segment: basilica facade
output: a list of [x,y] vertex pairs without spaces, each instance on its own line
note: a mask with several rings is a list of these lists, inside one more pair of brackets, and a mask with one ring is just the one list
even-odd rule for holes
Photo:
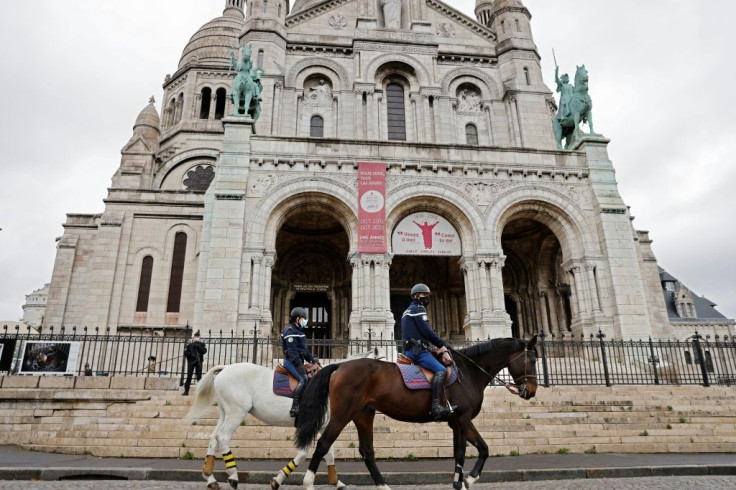
[[[674,332],[661,276],[647,233],[634,230],[628,208],[620,196],[604,136],[586,134],[569,150],[556,150],[552,122],[557,102],[543,80],[528,11],[520,0],[478,0],[473,19],[440,0],[295,0],[226,0],[223,15],[203,25],[185,46],[176,71],[165,77],[161,115],[152,102],[140,112],[111,184],[102,214],[68,214],[50,283],[44,325],[81,325],[133,332],[151,330],[185,334],[189,328],[273,337],[283,328],[294,305],[310,309],[310,337],[342,339],[394,335],[413,283],[424,282],[434,291],[429,318],[444,338],[528,337],[538,332],[590,334],[601,330],[613,338],[672,337]],[[230,60],[245,45],[251,47],[253,67],[262,70],[261,113],[257,120],[236,114],[229,94],[235,77]],[[360,190],[366,174],[378,189]]]

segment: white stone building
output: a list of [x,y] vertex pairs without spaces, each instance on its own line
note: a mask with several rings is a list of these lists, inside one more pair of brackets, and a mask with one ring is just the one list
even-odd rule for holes
[[[227,0],[223,15],[203,25],[191,38],[174,73],[165,77],[161,118],[151,102],[139,115],[106,198],[102,215],[67,215],[54,268],[43,325],[93,326],[119,331],[200,329],[277,334],[295,305],[311,308],[311,336],[340,339],[393,334],[414,282],[426,282],[434,292],[429,314],[436,329],[447,338],[527,337],[539,331],[587,333],[603,330],[611,338],[674,337],[656,261],[646,232],[636,232],[618,189],[605,138],[593,135],[580,140],[572,151],[556,151],[551,122],[556,105],[551,90],[544,84],[528,11],[519,0],[478,0],[474,20],[439,0],[401,1],[399,11],[384,12],[380,0],[296,0],[294,4],[280,0]],[[360,244],[358,162],[385,163],[385,252],[366,252]],[[257,122],[234,115],[228,95],[235,75],[230,68],[231,46],[251,45],[254,65],[264,70],[262,113]],[[401,236],[420,220],[440,222],[452,246],[442,253],[430,243],[417,251],[398,250]]]

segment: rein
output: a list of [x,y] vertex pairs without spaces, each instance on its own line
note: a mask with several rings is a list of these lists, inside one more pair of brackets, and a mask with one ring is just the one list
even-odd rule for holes
[[[525,383],[522,388],[519,385],[508,383],[497,376],[492,375],[472,359],[458,351],[452,348],[449,348],[452,352],[467,360],[479,370],[493,380],[506,388],[510,392],[516,395],[522,396],[526,389]],[[531,375],[526,373],[527,366],[526,357],[530,349],[525,348],[525,349],[507,363],[510,364],[522,355],[525,355],[525,373],[522,378],[523,382],[528,378],[532,378],[536,379],[536,375]]]

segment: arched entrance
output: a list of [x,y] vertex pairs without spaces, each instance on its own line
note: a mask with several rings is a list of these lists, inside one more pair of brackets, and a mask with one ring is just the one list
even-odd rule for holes
[[392,244],[393,258],[389,276],[391,295],[391,310],[395,321],[394,332],[396,337],[400,338],[400,324],[403,313],[411,301],[410,292],[413,285],[420,282],[428,285],[432,291],[432,300],[427,308],[432,326],[441,337],[448,339],[464,339],[463,323],[466,311],[465,288],[464,279],[458,262],[462,251],[460,236],[454,225],[441,215],[430,212],[416,212],[405,216],[397,223],[392,232]]
[[399,255],[394,256],[390,270],[391,310],[395,320],[394,333],[396,338],[401,338],[400,322],[403,313],[411,302],[410,291],[413,285],[420,282],[427,284],[432,292],[432,300],[427,308],[431,325],[443,339],[464,340],[463,323],[466,310],[464,283],[458,263],[458,257],[440,257]]
[[[340,339],[348,337],[348,318],[351,308],[351,271],[346,261],[349,247],[349,240],[345,229],[335,216],[333,209],[317,204],[296,207],[284,217],[276,237],[276,262],[273,268],[272,283],[272,307],[274,323],[273,335],[277,335],[288,322],[291,309],[297,306],[306,308],[310,314],[309,324],[304,333],[311,339]],[[317,347],[314,353],[321,358],[330,358],[330,353],[323,347]]]
[[571,289],[562,268],[562,251],[560,242],[553,232],[544,224],[530,218],[518,217],[508,221],[502,231],[502,247],[506,259],[503,271],[504,302],[512,323],[512,332],[514,336],[527,338],[542,330],[555,333],[569,331],[571,323],[570,297]]

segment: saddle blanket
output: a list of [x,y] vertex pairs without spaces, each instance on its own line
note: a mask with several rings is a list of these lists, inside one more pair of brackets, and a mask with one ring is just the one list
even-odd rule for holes
[[[410,364],[396,363],[402,375],[405,384],[408,388],[413,390],[430,389],[431,385],[421,367],[415,364]],[[454,383],[457,379],[457,369],[451,369],[450,373],[445,383],[446,387]]]
[[281,373],[279,371],[275,371],[273,379],[273,393],[278,396],[282,396],[292,398],[294,397],[294,393],[290,384],[290,375]]

